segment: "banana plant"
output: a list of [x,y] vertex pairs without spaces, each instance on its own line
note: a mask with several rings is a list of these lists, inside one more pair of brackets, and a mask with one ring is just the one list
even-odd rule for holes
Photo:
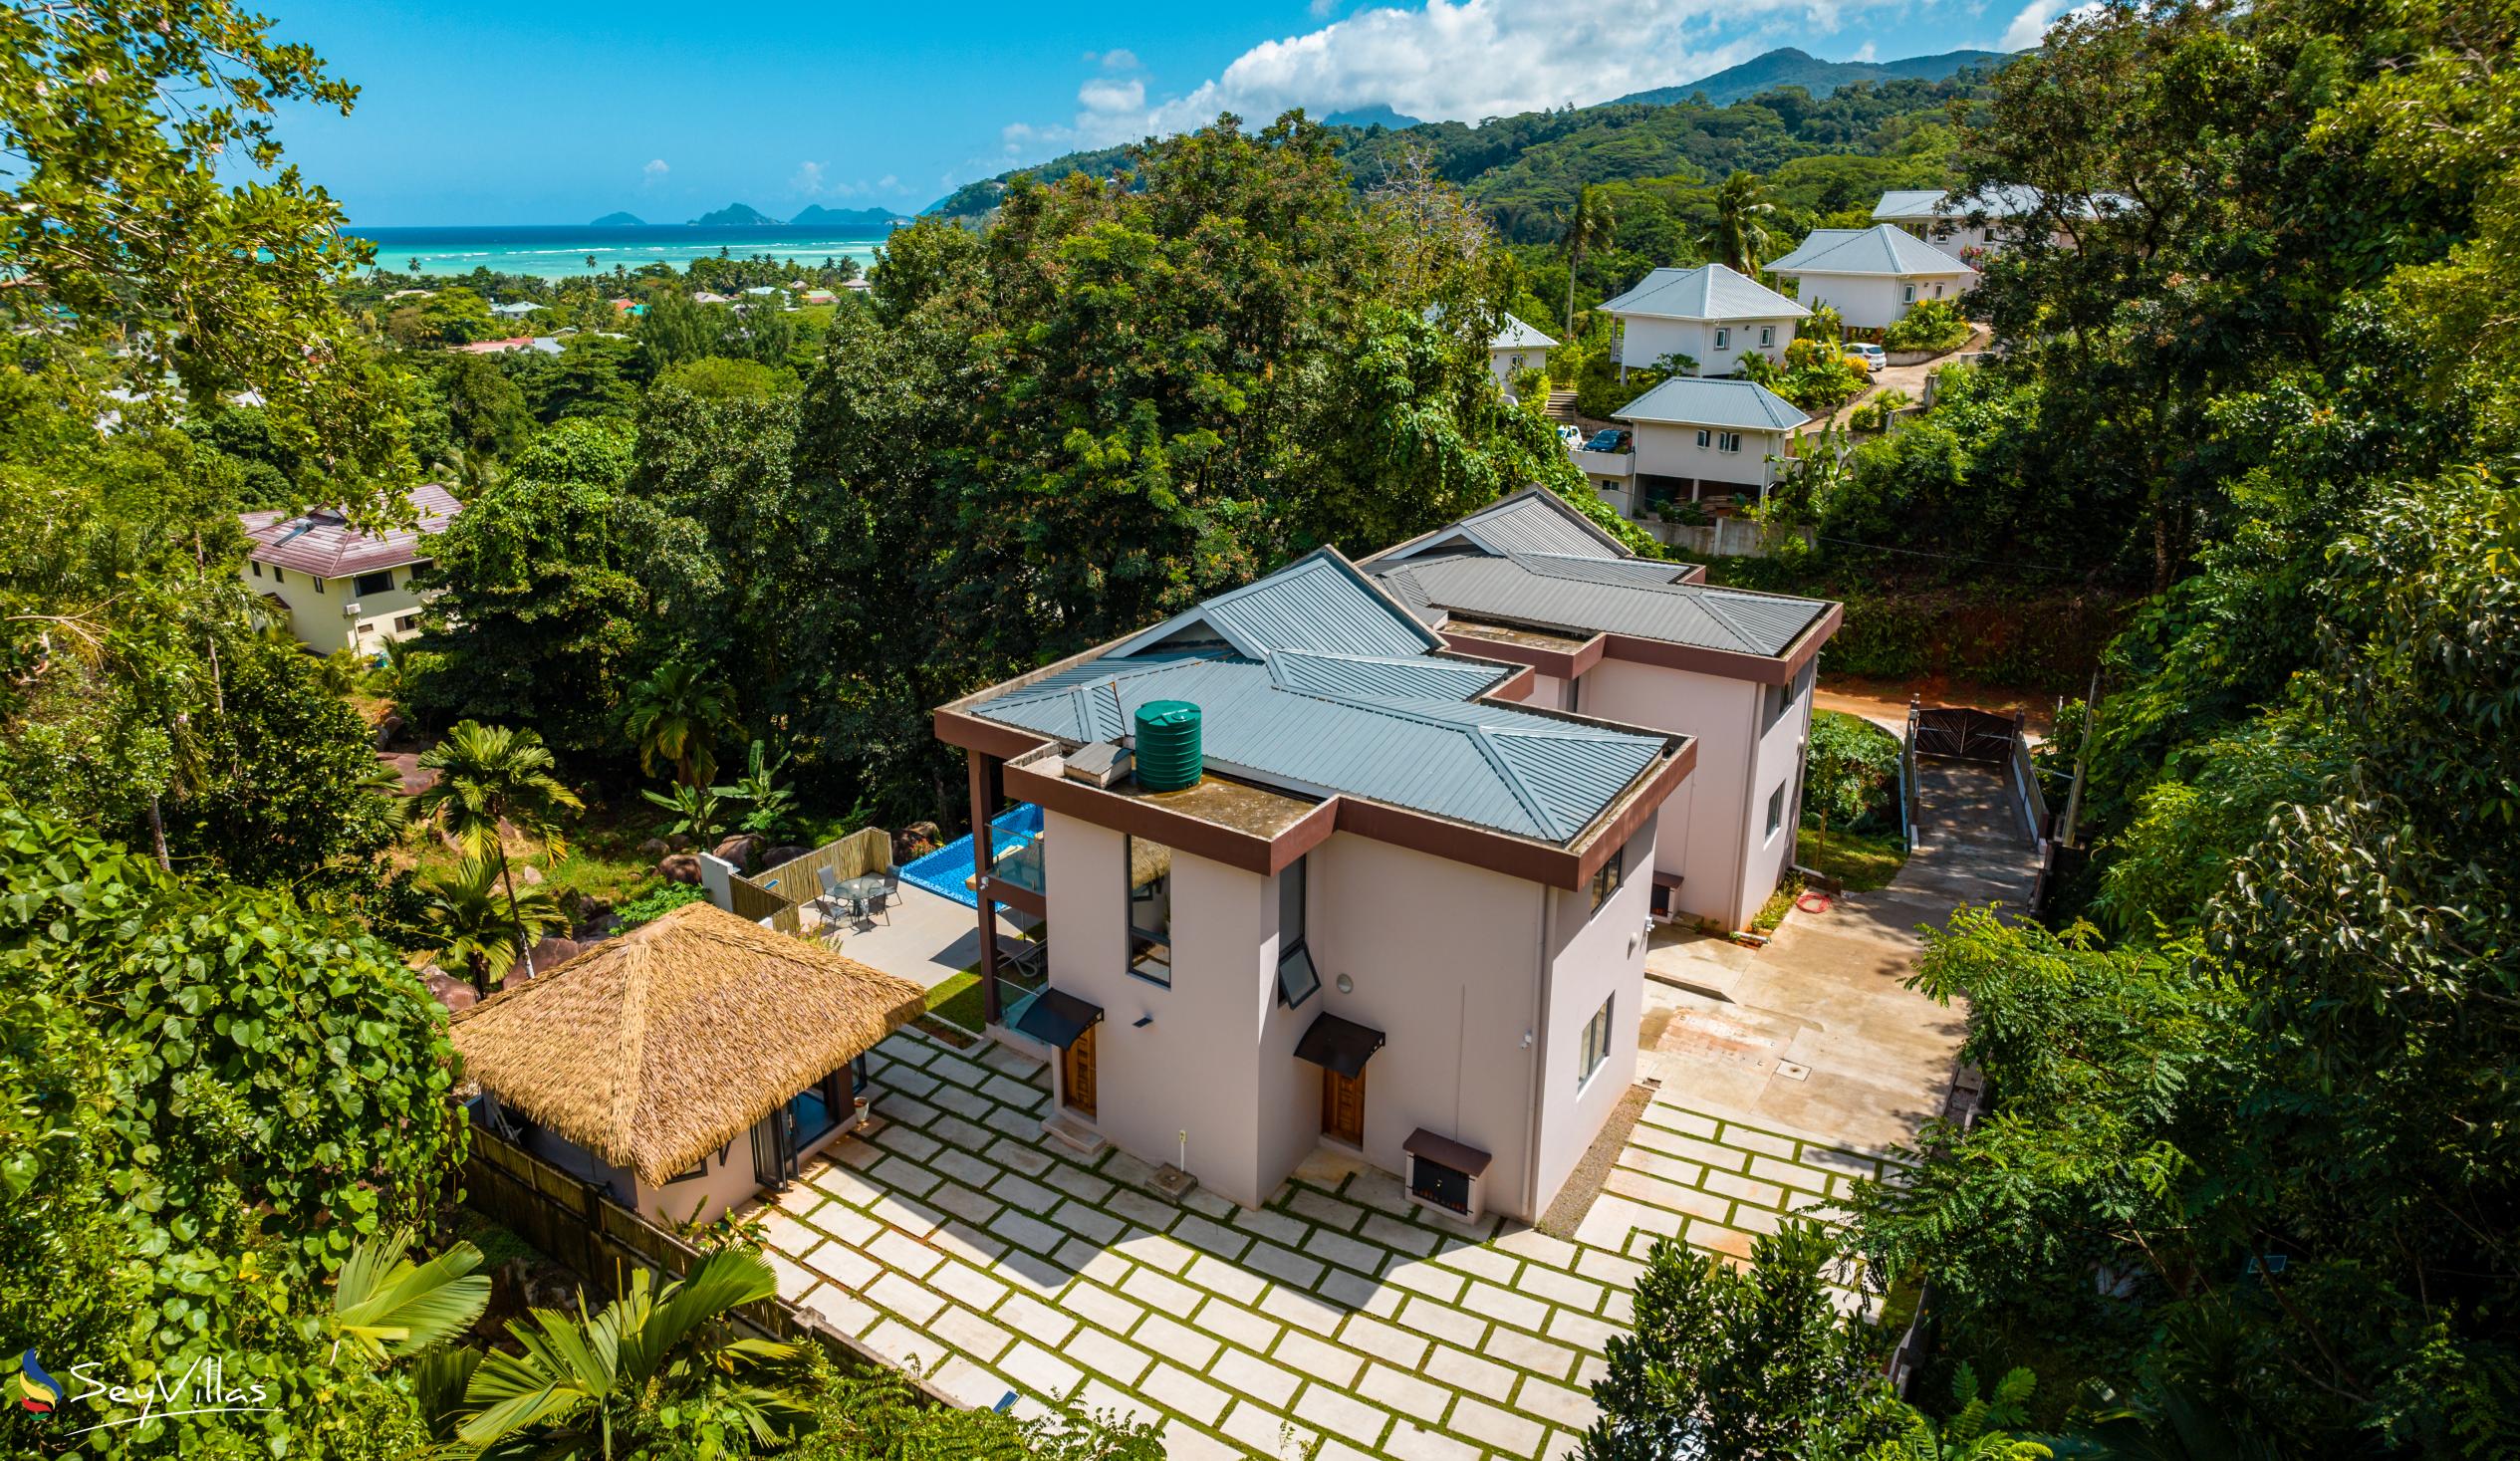
[[507,1328],[517,1349],[482,1353],[465,1386],[465,1403],[472,1413],[455,1430],[460,1441],[498,1455],[509,1451],[584,1461],[641,1454],[669,1434],[702,1458],[773,1446],[808,1412],[777,1371],[798,1353],[789,1343],[738,1337],[730,1320],[735,1311],[774,1296],[777,1283],[766,1261],[753,1252],[727,1251],[711,1256],[687,1279],[658,1287],[644,1269],[631,1275],[629,1292],[593,1315],[542,1309]]

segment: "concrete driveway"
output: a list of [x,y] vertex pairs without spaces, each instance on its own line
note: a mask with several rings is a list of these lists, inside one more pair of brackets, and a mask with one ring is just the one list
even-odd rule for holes
[[1962,763],[1926,761],[1920,767],[1926,831],[1897,876],[1883,890],[1845,895],[1825,912],[1794,911],[1763,950],[1691,933],[1658,930],[1650,951],[1643,1070],[1692,1106],[1835,1146],[1879,1155],[1912,1142],[1925,1121],[1941,1112],[1965,1029],[1965,1012],[1903,988],[1922,946],[1919,925],[1939,926],[1960,903],[2025,903],[2031,887],[2033,851],[2004,804],[1996,771]]

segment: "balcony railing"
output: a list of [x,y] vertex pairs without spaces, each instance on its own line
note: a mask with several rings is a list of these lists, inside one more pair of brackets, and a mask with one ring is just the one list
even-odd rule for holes
[[992,881],[1011,885],[1038,895],[1046,893],[1044,866],[1045,842],[1036,840],[999,856],[992,865]]

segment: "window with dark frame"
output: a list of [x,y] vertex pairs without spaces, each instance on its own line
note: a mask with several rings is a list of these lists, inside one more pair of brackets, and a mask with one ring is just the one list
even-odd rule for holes
[[391,570],[357,576],[353,592],[362,597],[390,592],[393,586],[393,578]]
[[1124,837],[1124,879],[1128,885],[1129,973],[1168,989],[1172,981],[1169,881],[1171,850],[1141,838]]
[[1609,859],[1597,870],[1592,879],[1592,910],[1597,913],[1624,881],[1625,847],[1613,852]]
[[1714,344],[1715,349],[1720,350],[1728,348],[1729,342],[1729,330],[1724,328],[1718,328],[1715,333]]
[[1769,800],[1767,810],[1765,836],[1772,838],[1781,828],[1783,816],[1784,783],[1780,783],[1773,791]]
[[1278,998],[1288,1009],[1297,1008],[1321,988],[1318,972],[1308,947],[1306,914],[1308,857],[1300,857],[1279,874],[1280,915],[1279,919],[1280,955],[1278,969]]
[[258,578],[263,577],[263,566],[258,562],[252,562],[249,565],[254,576]]
[[1609,997],[1583,1028],[1580,1047],[1578,1085],[1580,1090],[1606,1062],[1610,1054],[1612,1039],[1612,1023],[1616,994]]

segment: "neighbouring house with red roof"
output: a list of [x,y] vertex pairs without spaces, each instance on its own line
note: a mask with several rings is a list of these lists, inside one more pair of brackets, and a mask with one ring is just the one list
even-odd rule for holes
[[319,654],[345,648],[369,655],[383,642],[416,633],[423,596],[413,588],[415,576],[428,567],[429,543],[463,508],[445,486],[424,483],[407,494],[416,517],[413,526],[379,534],[355,530],[338,508],[320,508],[296,515],[273,511],[241,514],[240,523],[253,544],[241,573],[247,586],[287,623],[296,638]]

